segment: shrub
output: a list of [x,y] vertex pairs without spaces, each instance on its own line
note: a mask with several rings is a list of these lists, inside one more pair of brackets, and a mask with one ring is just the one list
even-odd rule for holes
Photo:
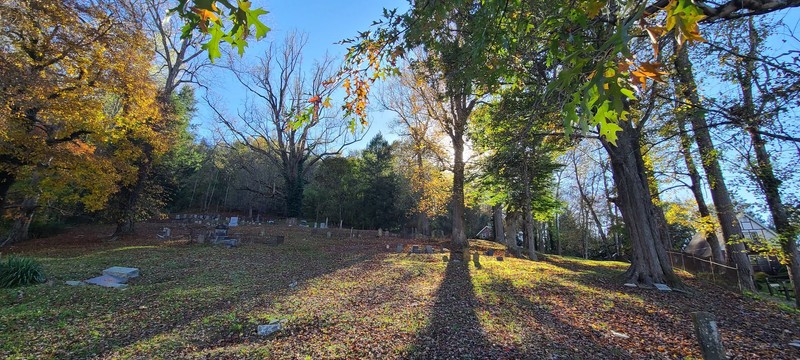
[[12,255],[6,257],[4,262],[0,258],[0,288],[9,288],[34,284],[45,282],[45,277],[40,264],[32,258],[22,257]]

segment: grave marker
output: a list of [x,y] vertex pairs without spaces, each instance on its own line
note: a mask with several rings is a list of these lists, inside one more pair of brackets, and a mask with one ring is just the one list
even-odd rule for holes
[[691,314],[696,335],[700,343],[704,360],[722,360],[727,358],[720,335],[716,320],[713,314],[706,312],[695,312]]

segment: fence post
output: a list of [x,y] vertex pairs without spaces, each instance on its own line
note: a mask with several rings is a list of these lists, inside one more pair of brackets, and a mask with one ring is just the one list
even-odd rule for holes
[[715,278],[714,267],[714,263],[710,261],[709,260],[709,263],[711,270],[712,277],[712,281],[716,281]]

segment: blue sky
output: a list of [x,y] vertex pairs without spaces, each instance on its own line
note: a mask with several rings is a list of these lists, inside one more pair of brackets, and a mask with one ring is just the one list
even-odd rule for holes
[[[266,16],[266,24],[272,29],[267,37],[259,42],[251,42],[244,56],[245,60],[253,59],[263,52],[267,43],[274,41],[282,41],[286,34],[295,31],[305,33],[309,39],[304,50],[304,63],[309,66],[316,60],[324,57],[326,52],[338,58],[343,58],[346,51],[345,47],[336,43],[346,38],[354,37],[357,33],[368,29],[373,21],[380,18],[384,8],[407,8],[407,2],[403,0],[394,0],[372,1],[368,0],[324,1],[317,0],[300,2],[275,0],[261,1],[255,0],[254,5],[270,11]],[[214,80],[213,92],[225,100],[227,109],[232,113],[243,103],[245,91],[232,75],[221,69],[214,69],[206,76]],[[380,132],[389,140],[397,138],[391,129],[392,116],[375,109],[374,104],[369,119],[371,125],[363,140],[351,146],[345,151],[363,148],[374,135]],[[201,100],[199,104],[199,111],[196,121],[200,126],[199,135],[208,138],[216,125],[206,104]]]

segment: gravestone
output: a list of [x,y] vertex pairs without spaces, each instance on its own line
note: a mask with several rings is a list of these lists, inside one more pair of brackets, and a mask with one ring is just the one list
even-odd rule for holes
[[157,237],[161,239],[167,239],[171,237],[171,229],[167,227],[164,227],[161,232],[162,233],[157,234]]
[[277,236],[276,237],[276,245],[284,244],[285,236],[279,235]]
[[396,252],[398,253],[402,253],[404,249],[404,246],[401,244],[397,244],[396,247]]
[[228,227],[235,227],[239,225],[238,223],[239,219],[238,217],[231,217],[229,222]]
[[664,292],[670,292],[671,290],[671,289],[668,285],[664,284],[656,283],[654,285],[659,291]]
[[257,332],[259,336],[267,336],[281,330],[282,326],[281,322],[277,320],[272,320],[269,324],[263,325],[259,325],[257,329]]
[[503,256],[498,256],[496,257],[497,261],[504,261],[504,260]]
[[495,251],[494,249],[490,249],[486,252],[486,256],[494,256]]
[[433,249],[431,245],[426,245],[425,248],[425,253],[428,254],[433,254]]
[[175,217],[176,220],[181,220],[181,216],[180,214],[176,214]]
[[116,267],[111,267],[102,271],[102,275],[111,276],[118,278],[125,279],[125,283],[129,279],[136,278],[140,276],[139,269],[135,268],[126,267],[122,267],[114,266]]
[[265,231],[263,230],[261,230],[259,234],[259,236],[263,237],[264,235],[265,237]]
[[327,228],[327,223],[319,223],[319,228],[323,229],[327,229],[328,227]]
[[420,253],[420,249],[418,245],[413,245],[412,248],[412,253],[416,254]]
[[378,235],[376,236],[381,237],[383,236],[383,232],[381,228],[379,228],[378,231]]
[[713,314],[706,312],[695,312],[691,314],[696,335],[700,343],[704,360],[722,360],[727,358],[720,335],[716,320]]
[[65,284],[71,286],[82,286],[86,285],[86,283],[82,281],[66,281]]
[[326,233],[327,238],[331,238],[331,234],[332,235],[330,231]]

